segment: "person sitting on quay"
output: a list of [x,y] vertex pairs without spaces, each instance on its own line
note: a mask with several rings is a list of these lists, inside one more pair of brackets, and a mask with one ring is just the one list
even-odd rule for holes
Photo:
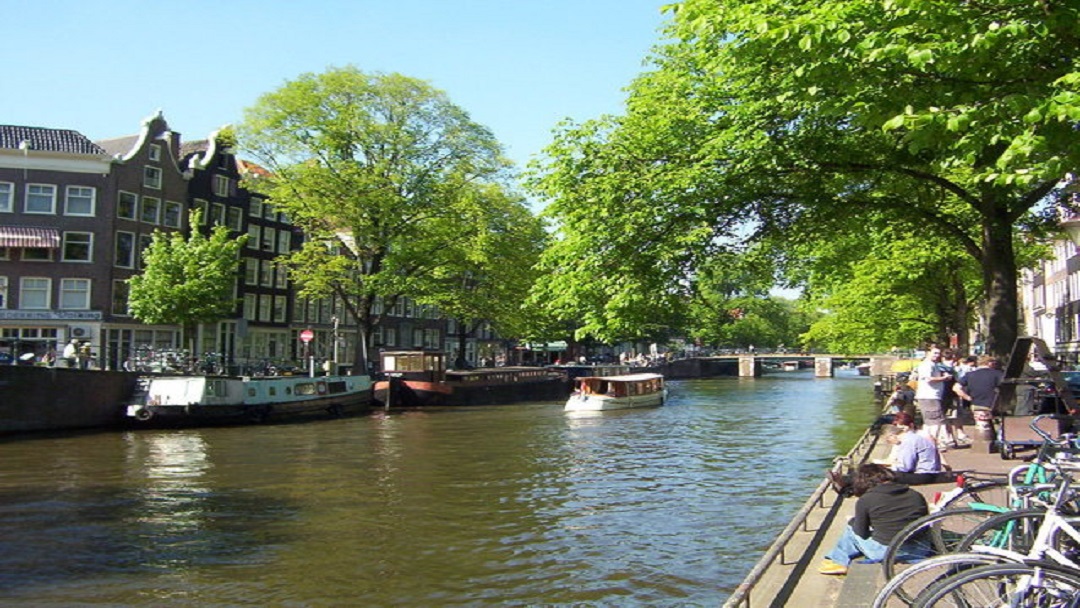
[[866,464],[859,467],[854,478],[854,494],[859,497],[855,507],[855,513],[839,539],[819,568],[819,573],[833,575],[845,575],[852,560],[861,556],[869,562],[880,562],[892,538],[909,523],[929,513],[926,500],[920,493],[894,480],[894,473],[885,466],[874,464]]
[[939,448],[934,440],[916,427],[915,419],[909,414],[902,412],[894,417],[893,424],[896,432],[887,436],[885,440],[896,446],[890,456],[890,467],[894,473],[894,477],[897,482],[909,485],[921,485],[942,482],[942,474],[947,472],[947,466],[943,461]]

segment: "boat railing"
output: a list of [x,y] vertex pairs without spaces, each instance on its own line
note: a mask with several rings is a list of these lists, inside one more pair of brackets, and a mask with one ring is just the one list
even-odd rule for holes
[[[751,607],[751,593],[778,558],[781,565],[787,565],[798,561],[788,561],[785,551],[797,532],[809,532],[808,518],[818,510],[826,510],[822,521],[829,521],[836,513],[843,502],[839,499],[826,504],[825,496],[831,485],[826,477],[774,541],[725,603],[723,608]],[[879,435],[875,427],[869,427],[848,453],[836,461],[850,464],[856,466],[865,463],[876,447]],[[812,542],[803,550],[803,554],[815,550],[817,544]]]

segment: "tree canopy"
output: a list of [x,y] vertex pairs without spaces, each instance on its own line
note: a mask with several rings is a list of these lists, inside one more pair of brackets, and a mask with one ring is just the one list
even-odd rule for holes
[[232,315],[236,310],[237,302],[234,296],[238,273],[239,253],[247,240],[247,234],[233,239],[228,228],[222,225],[215,225],[208,237],[199,231],[201,213],[194,209],[189,216],[190,236],[186,237],[181,231],[166,232],[155,230],[150,244],[141,254],[144,271],[128,280],[130,287],[128,303],[130,313],[138,320],[151,324],[178,324],[185,327],[217,321]]
[[[563,126],[534,172],[532,188],[550,200],[549,212],[561,222],[560,257],[585,257],[564,281],[603,269],[629,289],[648,289],[657,305],[718,251],[769,239],[784,246],[834,240],[839,236],[901,229],[925,247],[963,253],[977,265],[991,352],[1007,353],[1017,333],[1017,239],[1043,235],[1054,228],[1049,202],[1080,162],[1080,69],[1080,4],[1047,0],[991,0],[983,3],[927,0],[688,0],[668,7],[674,16],[666,32],[671,42],[655,50],[652,69],[632,83],[625,115]],[[639,264],[625,255],[633,248],[653,264]],[[607,325],[620,312],[607,307]]]
[[476,193],[503,186],[508,165],[494,136],[438,90],[423,81],[397,74],[365,73],[352,66],[305,74],[262,96],[246,113],[243,125],[238,129],[240,144],[270,169],[272,176],[252,183],[304,230],[307,239],[302,249],[287,260],[304,296],[337,298],[357,322],[361,334],[354,363],[365,366],[367,335],[382,321],[375,304],[380,298],[386,311],[404,294],[419,301],[442,298],[448,269],[474,254],[463,250],[477,245],[474,220],[483,207]]

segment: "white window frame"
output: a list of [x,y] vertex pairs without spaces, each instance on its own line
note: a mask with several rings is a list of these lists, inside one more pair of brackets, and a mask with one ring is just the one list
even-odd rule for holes
[[291,249],[291,232],[286,229],[278,229],[277,234],[277,253],[289,253]]
[[[175,228],[181,228],[183,221],[183,207],[181,203],[166,200],[163,205],[161,218],[163,226]],[[173,219],[169,216],[171,211]]]
[[[156,225],[160,224],[162,205],[160,198],[143,196],[142,201],[140,206],[139,219],[140,222],[148,224]],[[152,206],[154,210],[153,219],[147,219],[146,209],[148,206]]]
[[[138,241],[135,233],[126,231],[117,231],[114,241],[114,266],[122,268],[134,268],[138,250],[137,243]],[[122,239],[122,234],[130,238],[130,250],[127,257],[126,263],[123,263],[120,247]]]
[[268,294],[259,294],[259,309],[258,320],[261,322],[270,322],[272,317],[272,297]]
[[[129,298],[130,292],[129,285],[125,279],[114,279],[110,305],[111,311],[114,316],[130,317]],[[122,296],[122,301],[117,300]],[[122,308],[118,304],[122,305]]]
[[86,278],[60,278],[59,310],[89,310],[90,306],[90,301],[92,281]]
[[[117,217],[119,218],[137,221],[139,214],[139,198],[137,194],[125,191],[119,191],[117,199]],[[131,211],[130,215],[122,215],[122,211],[125,207],[124,202],[125,197],[129,198],[131,203],[130,210]]]
[[[93,263],[94,233],[90,232],[72,231],[65,231],[63,234],[62,261],[66,262]],[[86,259],[73,257],[68,258],[68,245],[86,245]],[[78,240],[83,237],[87,237],[85,241]]]
[[148,157],[150,161],[155,162],[160,162],[161,154],[161,146],[158,144],[150,144],[148,151]]
[[[25,310],[49,310],[51,306],[51,279],[47,277],[38,277],[26,276],[20,278],[19,301],[19,308]],[[43,298],[43,305],[33,305],[40,304],[41,300],[34,302],[28,301],[28,294],[40,294]],[[30,287],[29,283],[41,283]]]
[[276,244],[276,230],[270,227],[263,227],[262,232],[262,249],[265,251],[273,252]]
[[245,262],[244,285],[257,286],[259,277],[259,260],[255,258],[245,258]]
[[276,323],[283,323],[287,321],[286,317],[287,303],[286,296],[279,295],[273,297],[273,310],[272,321]]
[[254,294],[248,293],[243,295],[243,318],[250,321],[254,321],[257,320],[257,296]]
[[[71,216],[94,217],[96,213],[96,188],[87,186],[68,185],[65,190],[65,198],[64,215]],[[88,207],[88,210],[72,210],[73,199],[77,201],[82,198],[82,203]]]
[[220,225],[225,225],[226,218],[225,207],[224,203],[211,203],[211,213],[212,217],[211,224],[215,226]]
[[274,271],[275,263],[271,260],[261,260],[259,279],[259,285],[263,287],[273,287]]
[[0,309],[7,309],[8,295],[8,276],[0,276]]
[[231,205],[227,207],[226,214],[226,223],[229,229],[235,232],[243,232],[243,213],[241,208]]
[[0,213],[14,213],[14,183],[10,182],[0,182]]
[[162,171],[160,168],[151,166],[144,166],[143,183],[144,187],[155,190],[161,190],[162,186]]
[[228,176],[215,174],[213,175],[212,188],[213,194],[220,197],[229,197],[231,193],[231,180]]
[[[24,200],[24,213],[31,214],[56,215],[56,207],[57,187],[52,184],[34,184],[26,184],[26,190]],[[31,201],[32,197],[48,197],[48,211],[33,209],[31,207]]]

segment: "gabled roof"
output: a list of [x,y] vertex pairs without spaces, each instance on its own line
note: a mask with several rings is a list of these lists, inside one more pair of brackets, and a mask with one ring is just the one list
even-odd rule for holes
[[103,148],[107,153],[113,156],[123,156],[128,154],[139,140],[140,135],[130,135],[121,137],[104,140],[100,140],[96,143]]
[[66,129],[57,129],[37,127],[6,125],[0,125],[0,149],[20,149],[26,141],[29,150],[92,155],[107,155],[107,151],[77,131]]

